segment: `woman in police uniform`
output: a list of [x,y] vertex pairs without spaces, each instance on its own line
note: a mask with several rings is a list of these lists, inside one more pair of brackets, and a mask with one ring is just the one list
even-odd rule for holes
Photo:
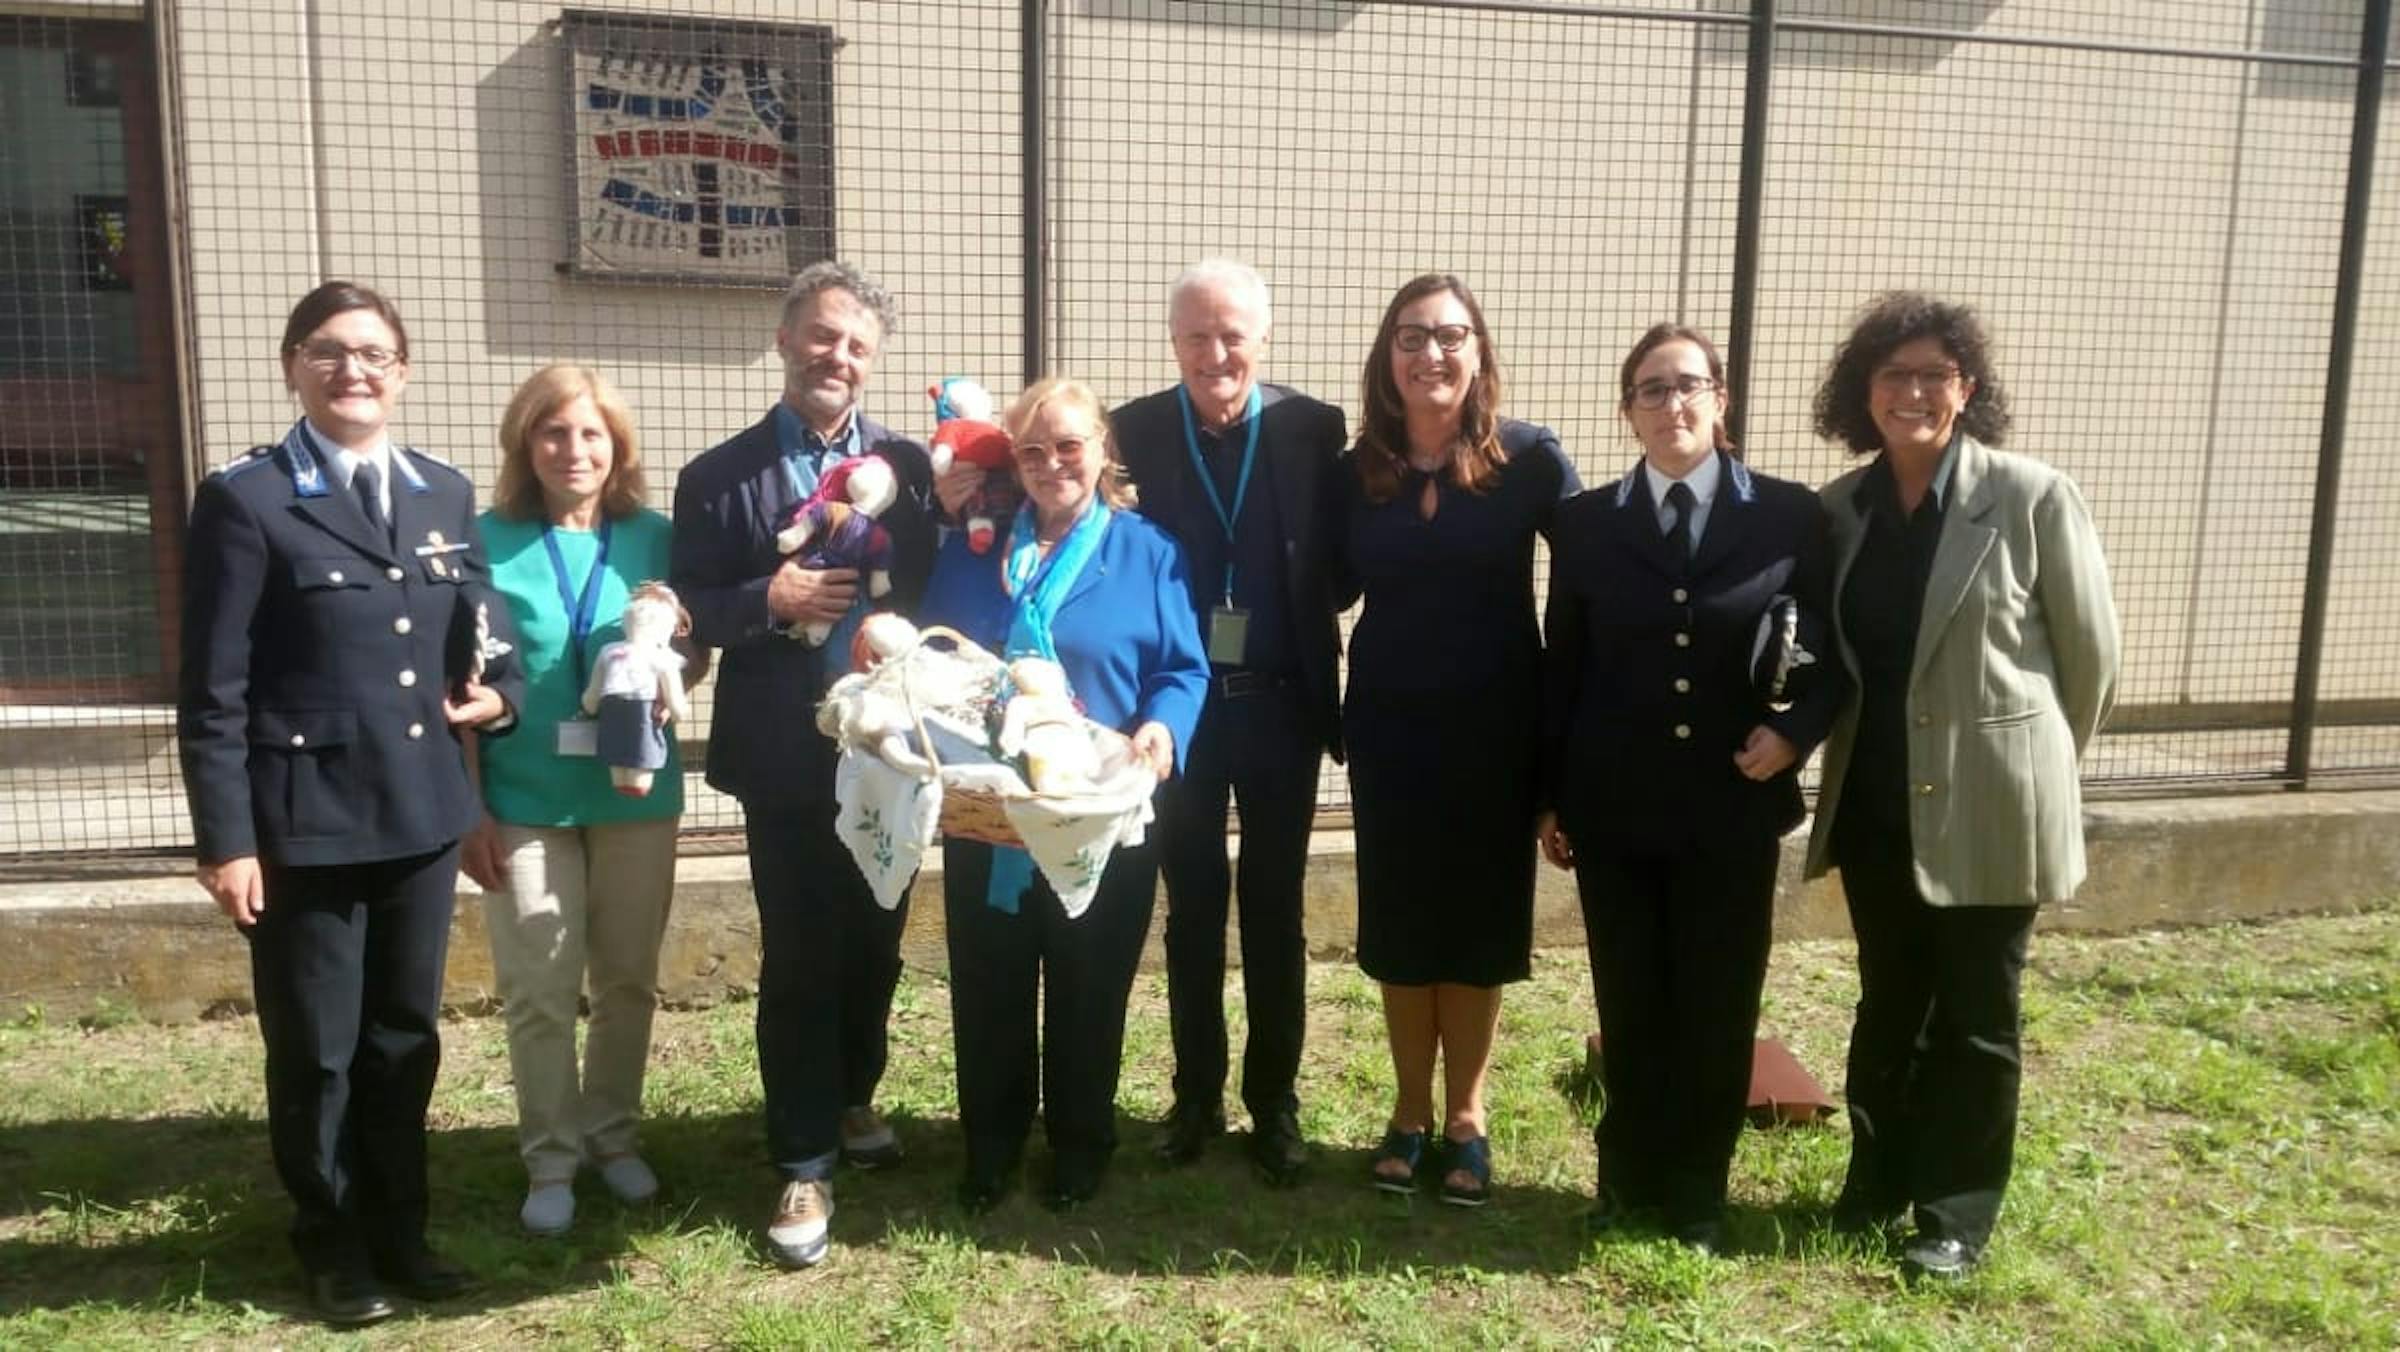
[[392,304],[366,287],[330,281],[305,296],[288,317],[281,348],[283,373],[304,414],[276,445],[259,447],[200,485],[188,540],[179,716],[182,761],[196,837],[199,882],[249,940],[267,1071],[270,1136],[277,1172],[298,1210],[291,1232],[317,1312],[331,1324],[364,1324],[392,1313],[386,1290],[430,1300],[462,1291],[469,1279],[426,1247],[425,1114],[440,1056],[436,1023],[457,868],[457,841],[479,815],[455,730],[505,731],[516,703],[506,609],[489,594],[469,481],[450,467],[389,440],[387,422],[408,377],[408,336]]
[[[1614,485],[1581,495],[1558,513],[1546,624],[1545,811],[1536,826],[1545,857],[1577,875],[1601,1020],[1607,1110],[1598,1126],[1599,1182],[1595,1229],[1655,1216],[1678,1240],[1705,1252],[1721,1248],[1728,1170],[1742,1122],[1770,936],[1779,837],[1802,819],[1797,768],[1830,725],[1842,692],[1836,679],[1761,689],[1756,669],[1761,616],[1789,596],[1817,648],[1827,604],[1830,553],[1825,511],[1807,488],[1752,472],[1729,444],[1722,363],[1713,344],[1693,329],[1661,323],[1638,340],[1620,368],[1620,410],[1641,445],[1643,460]],[[1829,660],[1801,672],[1838,672]]]

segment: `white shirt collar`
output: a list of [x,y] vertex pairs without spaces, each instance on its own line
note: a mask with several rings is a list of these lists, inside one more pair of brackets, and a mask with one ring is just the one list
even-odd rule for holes
[[[1680,481],[1690,488],[1698,508],[1704,509],[1711,505],[1722,478],[1723,470],[1720,453],[1713,450]],[[1668,490],[1677,480],[1661,472],[1645,458],[1643,468],[1649,484],[1653,503],[1663,511]]]

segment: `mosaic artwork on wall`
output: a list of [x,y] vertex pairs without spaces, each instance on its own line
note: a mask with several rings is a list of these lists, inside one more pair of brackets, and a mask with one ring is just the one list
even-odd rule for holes
[[832,254],[831,31],[824,27],[668,20],[568,10],[561,24],[574,147],[571,251],[561,270],[583,277],[692,283],[782,285],[801,265]]

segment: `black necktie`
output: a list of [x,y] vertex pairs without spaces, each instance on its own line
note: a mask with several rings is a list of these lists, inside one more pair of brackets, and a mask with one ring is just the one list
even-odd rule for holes
[[1674,555],[1680,566],[1688,569],[1693,557],[1695,545],[1691,528],[1693,513],[1696,507],[1696,498],[1688,484],[1677,480],[1667,491],[1666,502],[1675,512],[1675,521],[1668,529]]
[[383,510],[380,489],[380,475],[374,461],[361,461],[352,475],[352,487],[361,508],[374,535],[389,545],[393,539],[392,527]]

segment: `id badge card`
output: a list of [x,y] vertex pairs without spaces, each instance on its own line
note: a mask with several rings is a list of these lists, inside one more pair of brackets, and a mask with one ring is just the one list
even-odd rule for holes
[[556,724],[556,754],[563,758],[590,758],[598,755],[598,720],[571,717]]
[[1206,646],[1208,659],[1215,664],[1233,666],[1244,665],[1249,618],[1247,610],[1229,605],[1220,605],[1210,611]]

